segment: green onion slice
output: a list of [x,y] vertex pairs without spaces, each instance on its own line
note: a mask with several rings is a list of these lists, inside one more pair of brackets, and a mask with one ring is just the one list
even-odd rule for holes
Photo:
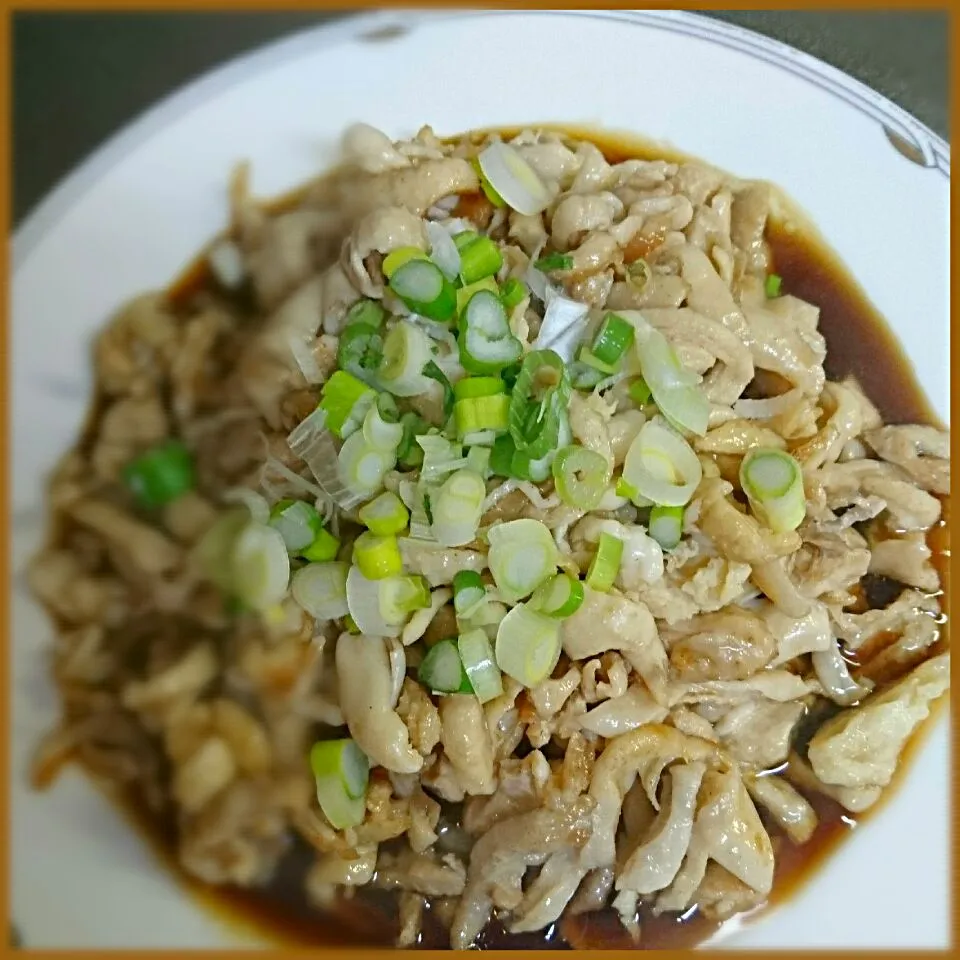
[[280,602],[286,594],[290,579],[290,563],[286,545],[280,533],[272,527],[251,521],[240,533],[233,546],[230,557],[230,579],[234,595],[249,609],[264,611]]
[[552,253],[540,258],[534,262],[534,267],[542,272],[547,272],[572,269],[574,261],[571,255],[556,253]]
[[402,623],[409,615],[417,610],[429,608],[431,599],[429,586],[425,578],[419,575],[399,575],[379,581],[379,605],[381,615],[386,623]]
[[531,608],[552,618],[561,619],[568,617],[577,611],[584,601],[584,588],[582,582],[565,573],[559,573],[551,577],[537,588],[530,601]]
[[409,520],[409,512],[397,494],[392,491],[385,491],[359,510],[359,518],[373,534],[380,536],[396,535],[405,530]]
[[479,291],[486,291],[499,296],[499,289],[494,277],[487,277],[483,279],[457,289],[457,315],[462,317],[467,305],[472,297]]
[[501,252],[496,243],[487,236],[479,235],[469,243],[459,248],[461,260],[460,273],[460,278],[463,285],[467,286],[485,278],[494,276],[502,266],[503,260]]
[[535,461],[557,447],[561,429],[561,421],[566,419],[566,406],[569,399],[569,386],[563,361],[553,350],[533,350],[524,355],[520,373],[512,390],[509,429],[517,449]]
[[510,277],[504,283],[500,291],[501,300],[508,313],[516,307],[528,296],[528,292],[522,281],[515,277]]
[[668,506],[656,505],[651,509],[649,523],[649,535],[658,542],[663,549],[670,550],[674,548],[679,544],[682,534],[684,510],[683,506]]
[[339,551],[341,541],[322,526],[316,533],[313,541],[305,548],[300,551],[300,557],[312,562],[325,562],[335,559]]
[[502,208],[506,206],[506,202],[504,200],[492,185],[480,165],[478,158],[474,157],[470,162],[477,174],[482,192],[493,205],[498,208]]
[[342,446],[337,458],[337,472],[339,480],[348,491],[352,498],[367,499],[379,491],[387,471],[391,469],[396,461],[395,454],[373,448],[368,443],[362,433],[356,432],[349,436]]
[[370,761],[351,738],[339,740],[320,741],[314,744],[310,753],[310,766],[315,778],[318,802],[326,818],[335,829],[340,830],[359,825],[363,820],[365,813],[365,801],[369,778]]
[[505,393],[505,384],[501,378],[486,376],[469,376],[459,380],[453,387],[455,399],[460,400],[492,396]]
[[466,230],[457,233],[453,237],[454,243],[459,251],[461,251],[481,235],[476,231],[470,230]]
[[557,560],[557,547],[548,529],[541,521],[531,518],[522,518],[491,527],[487,534],[489,546],[488,563],[498,589],[506,602],[514,603],[530,595],[543,581],[556,572]]
[[500,671],[496,663],[492,647],[484,630],[477,628],[460,635],[457,642],[458,652],[474,692],[482,704],[503,694],[503,685]]
[[346,585],[348,570],[348,563],[334,561],[319,563],[310,563],[296,571],[291,580],[291,593],[295,602],[316,620],[334,620],[347,615],[349,611],[346,593]]
[[433,517],[431,528],[434,536],[439,543],[449,547],[462,546],[475,538],[482,513],[482,504],[486,497],[486,486],[482,476],[469,469],[461,469],[449,476],[431,499]]
[[420,665],[418,672],[418,679],[423,686],[435,693],[449,694],[456,693],[474,693],[472,685],[460,656],[456,642],[450,639],[440,641],[430,648]]
[[563,502],[571,506],[587,511],[595,509],[599,504],[610,481],[612,472],[610,463],[600,454],[581,446],[566,446],[558,452],[552,464],[552,470],[558,494]]
[[341,333],[338,345],[337,360],[339,368],[346,371],[362,381],[371,385],[375,383],[377,371],[382,361],[383,351],[383,336],[378,328],[365,323],[354,323],[347,326]]
[[390,277],[389,284],[394,293],[412,310],[422,316],[442,322],[450,320],[456,312],[456,291],[452,283],[445,277],[440,269],[428,260],[412,259],[398,268]]
[[458,571],[453,580],[454,600],[454,608],[458,616],[468,616],[472,609],[484,600],[486,596],[485,588],[480,574],[473,570]]
[[602,363],[615,367],[633,345],[635,337],[634,328],[628,321],[614,313],[607,313],[602,322],[594,338],[590,351],[593,356]]
[[369,580],[379,580],[398,575],[403,571],[403,563],[396,537],[392,535],[378,535],[369,530],[359,535],[353,545],[353,558],[363,575]]
[[623,540],[605,531],[600,534],[597,551],[592,560],[587,574],[586,581],[587,586],[599,592],[608,592],[615,582],[620,565],[624,548]]
[[505,432],[508,427],[510,400],[506,394],[501,393],[496,395],[475,397],[457,401],[454,405],[454,414],[456,421],[458,437],[464,438],[469,434],[488,430],[497,433]]
[[549,204],[552,198],[551,194],[529,163],[513,148],[499,141],[495,141],[483,149],[476,159],[481,173],[481,184],[486,181],[498,197],[514,210],[525,215],[532,215],[542,212]]
[[641,407],[650,402],[652,394],[649,387],[643,377],[637,377],[631,383],[628,390],[628,393],[631,399],[637,406]]
[[423,461],[423,450],[416,442],[416,437],[427,433],[429,429],[429,424],[413,411],[402,414],[400,422],[403,427],[403,436],[397,450],[398,463],[407,468],[415,468],[421,465]]
[[392,251],[384,258],[381,269],[384,275],[388,280],[403,266],[412,261],[417,260],[430,262],[425,250],[411,246],[403,246]]
[[623,468],[622,479],[639,494],[657,504],[665,506],[685,506],[693,496],[702,478],[702,467],[695,452],[681,435],[658,419],[645,423],[627,451]]
[[509,611],[498,626],[495,648],[496,663],[501,670],[528,688],[535,687],[550,676],[559,660],[561,649],[561,637],[559,621],[533,610],[527,605],[519,604]]
[[743,459],[740,470],[740,483],[755,515],[775,532],[781,533],[795,530],[805,518],[806,504],[801,467],[793,457],[781,450],[761,448],[749,451]]
[[386,390],[397,396],[406,397],[424,393],[428,385],[424,377],[424,368],[432,358],[432,343],[427,334],[417,325],[407,322],[399,322],[391,329],[384,340],[383,359],[378,374],[379,381]]
[[766,297],[771,299],[781,296],[782,278],[776,274],[769,274],[765,280],[764,289]]
[[185,445],[177,440],[170,440],[142,454],[126,464],[122,471],[123,481],[140,505],[147,508],[160,507],[175,500],[195,486],[195,469],[192,455]]
[[364,298],[354,303],[348,310],[344,319],[344,328],[348,327],[354,324],[362,324],[377,328],[381,327],[387,315],[386,311],[379,302]]
[[303,501],[284,499],[275,504],[271,510],[269,522],[271,526],[279,531],[290,553],[297,554],[312,544],[317,534],[322,528],[322,519],[315,507]]
[[377,402],[372,405],[365,416],[362,428],[362,434],[368,445],[375,450],[394,454],[402,441],[404,430],[403,425],[396,421],[396,408],[388,394],[379,396]]
[[454,395],[452,387],[448,377],[434,360],[430,360],[423,369],[423,375],[439,383],[443,389],[444,396],[443,403],[443,411],[445,417],[449,417],[453,409],[454,403]]
[[376,400],[376,393],[365,383],[353,375],[343,370],[336,370],[323,386],[319,408],[325,412],[325,425],[336,436],[344,439],[355,431],[360,428],[367,411]]
[[493,292],[481,290],[473,295],[467,304],[461,319],[459,341],[461,363],[469,373],[480,374],[493,373],[521,358],[523,348],[521,343],[511,332],[505,310],[498,297]]

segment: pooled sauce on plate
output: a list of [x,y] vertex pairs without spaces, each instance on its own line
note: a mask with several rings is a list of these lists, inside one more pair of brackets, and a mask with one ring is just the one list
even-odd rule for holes
[[[828,345],[826,371],[831,380],[854,374],[887,423],[937,423],[937,418],[922,393],[909,364],[888,328],[852,279],[811,231],[771,222],[767,233],[774,255],[774,270],[783,277],[783,290],[820,306],[820,328]],[[238,929],[285,946],[358,945],[393,946],[397,928],[396,895],[367,886],[340,900],[332,912],[321,912],[306,899],[303,880],[312,862],[312,851],[297,837],[269,885],[258,889],[238,889],[206,886],[186,874],[176,861],[176,823],[145,819],[145,806],[132,798],[121,805],[159,856],[197,901]],[[830,798],[817,794],[806,794],[818,814],[819,825],[810,842],[797,847],[764,816],[776,850],[776,875],[770,903],[782,902],[815,870],[859,820]],[[494,921],[479,939],[479,946],[493,948],[634,947],[613,909],[587,915],[566,916],[544,932],[510,936]],[[640,915],[641,948],[686,949],[712,936],[722,924],[707,920],[692,909],[682,916],[649,917],[644,907]],[[667,150],[647,143],[565,128],[570,134],[593,140],[613,163],[629,157],[664,156]],[[946,595],[948,591],[947,568],[949,549],[946,499],[943,516],[927,537]],[[184,305],[211,282],[202,259],[171,290],[171,298]],[[862,606],[882,605],[899,586],[877,577],[864,585]],[[448,946],[448,936],[427,907],[420,947],[442,948]],[[898,777],[910,766],[909,747],[898,764]],[[925,658],[939,652],[946,644],[945,627],[938,646],[925,652]],[[278,201],[272,208],[287,207],[295,196]],[[744,922],[741,915],[728,922]],[[883,676],[885,684],[896,677]]]

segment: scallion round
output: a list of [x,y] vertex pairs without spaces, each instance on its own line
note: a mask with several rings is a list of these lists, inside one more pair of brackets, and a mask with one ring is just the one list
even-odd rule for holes
[[403,246],[392,251],[384,258],[381,269],[384,275],[388,280],[402,267],[408,263],[417,260],[430,262],[425,250],[411,246]]
[[752,450],[744,457],[740,469],[740,483],[754,513],[758,518],[775,532],[782,533],[797,529],[807,513],[801,466],[793,457],[781,450],[761,448]]
[[368,528],[372,533],[380,536],[395,535],[406,529],[409,519],[409,512],[397,494],[391,491],[385,491],[359,510],[359,518]]
[[594,338],[591,348],[591,354],[601,362],[615,367],[633,345],[635,337],[634,328],[628,321],[614,313],[608,313],[604,318]]
[[459,249],[461,259],[460,276],[462,282],[465,286],[495,275],[503,264],[502,254],[496,243],[487,236],[481,235]]
[[365,383],[371,384],[375,383],[376,372],[382,360],[383,346],[383,337],[380,329],[365,323],[354,323],[347,326],[340,335],[337,353],[337,362],[340,369],[348,372]]
[[439,543],[449,547],[462,546],[475,538],[482,512],[482,505],[486,495],[486,486],[482,476],[470,469],[462,469],[451,474],[431,498],[433,519],[431,525],[432,532]]
[[365,813],[365,801],[369,778],[369,760],[351,738],[339,740],[320,741],[313,745],[310,755],[310,764],[316,783],[317,798],[324,815],[335,829],[342,830],[359,825],[363,820]]
[[396,396],[415,396],[425,392],[430,382],[423,374],[424,367],[432,360],[432,344],[427,334],[415,324],[403,321],[396,324],[387,335],[384,342],[383,360],[378,373],[379,381],[385,389]]
[[361,432],[355,432],[346,439],[338,455],[337,467],[339,479],[352,495],[364,499],[375,494],[383,484],[383,479],[387,472],[395,464],[395,454],[372,448]]
[[481,376],[468,376],[460,379],[453,387],[455,399],[460,400],[491,396],[505,393],[505,384],[499,377]]
[[270,526],[251,522],[241,532],[233,546],[231,558],[230,578],[235,596],[248,608],[260,611],[264,611],[281,601],[286,593],[290,579],[290,563],[286,545],[280,533]]
[[430,648],[419,667],[418,676],[420,683],[432,692],[445,694],[474,692],[471,683],[460,656],[456,642],[450,638],[439,642]]
[[501,300],[508,313],[520,304],[528,295],[528,291],[522,281],[515,277],[510,277],[504,283],[500,291]]
[[285,499],[276,503],[270,511],[269,524],[280,532],[290,554],[298,554],[313,543],[317,533],[322,527],[322,519],[314,506],[303,501]]
[[379,329],[387,315],[386,311],[380,303],[374,300],[364,298],[355,302],[348,310],[344,318],[344,327],[346,328],[354,324],[363,324]]
[[317,621],[333,620],[346,616],[349,612],[346,594],[346,585],[348,570],[348,563],[335,562],[311,563],[294,572],[291,582],[291,594],[296,603]]
[[428,260],[413,259],[396,269],[389,279],[390,289],[412,310],[422,316],[442,322],[452,318],[456,310],[456,291],[452,283],[445,277],[440,269]]
[[483,149],[477,157],[480,170],[494,190],[511,208],[524,215],[533,215],[542,212],[549,204],[552,198],[550,192],[530,165],[515,149],[497,140]]
[[488,563],[499,591],[507,602],[516,602],[530,595],[543,581],[556,572],[557,560],[557,547],[549,530],[541,521],[531,518],[523,518],[492,526],[487,535],[489,544]]
[[322,526],[316,533],[313,541],[305,548],[300,551],[300,557],[312,562],[323,562],[332,560],[336,557],[340,547],[340,540]]
[[454,608],[458,616],[468,616],[473,609],[486,598],[486,591],[480,574],[474,571],[458,571],[453,580],[454,600]]
[[611,476],[611,464],[600,454],[581,446],[568,446],[558,451],[552,465],[552,471],[560,498],[568,505],[587,511],[595,509],[602,498]]
[[379,581],[379,599],[380,613],[386,623],[401,623],[416,610],[428,608],[431,602],[429,585],[422,575],[399,575]]
[[474,397],[457,401],[454,405],[454,413],[458,436],[463,440],[468,434],[489,430],[498,433],[506,432],[508,425],[510,399],[506,394],[500,393],[495,395]]
[[597,550],[591,562],[586,578],[586,583],[590,588],[599,592],[608,592],[615,582],[622,558],[624,547],[623,540],[605,531],[600,534]]
[[702,478],[702,467],[696,453],[681,435],[661,421],[653,420],[645,423],[627,451],[623,468],[622,479],[640,494],[656,504],[667,506],[685,506],[693,496]]
[[390,411],[390,403],[384,402],[384,398],[390,395],[384,395],[367,411],[362,428],[362,434],[368,445],[374,450],[394,454],[403,439],[404,427],[395,419],[388,418],[395,415],[395,407]]
[[684,508],[680,506],[670,506],[656,505],[651,509],[648,530],[651,537],[658,542],[663,549],[670,550],[674,548],[679,544],[682,534]]
[[376,400],[376,394],[367,384],[344,370],[336,370],[323,386],[319,407],[326,415],[325,426],[338,437],[344,438],[360,427],[368,409]]
[[404,568],[396,536],[391,535],[379,536],[370,531],[366,531],[358,536],[353,545],[353,559],[367,580],[380,580],[400,574]]
[[480,290],[470,298],[461,317],[459,343],[461,364],[469,373],[478,374],[493,373],[516,361],[521,357],[523,349],[522,344],[511,332],[505,310],[498,297],[490,291]]
[[562,619],[570,616],[577,611],[584,601],[584,588],[582,582],[565,573],[559,573],[551,577],[537,588],[530,601],[531,608],[547,616],[557,619]]
[[520,604],[511,609],[500,622],[497,631],[495,649],[496,663],[501,670],[528,688],[535,687],[549,677],[556,666],[561,652],[561,638],[559,621],[531,609],[528,605]]
[[457,646],[460,658],[474,692],[482,704],[503,694],[503,685],[500,671],[496,663],[493,649],[484,630],[477,628],[462,634],[458,637]]

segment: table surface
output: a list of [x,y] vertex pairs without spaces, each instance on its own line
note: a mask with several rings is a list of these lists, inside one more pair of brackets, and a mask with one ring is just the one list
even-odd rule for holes
[[[13,19],[13,218],[16,225],[52,187],[98,145],[162,97],[207,70],[231,58],[290,33],[344,15],[311,13],[105,13],[17,12]],[[784,41],[839,67],[895,101],[948,139],[948,21],[945,12],[903,12],[723,11],[709,14]]]

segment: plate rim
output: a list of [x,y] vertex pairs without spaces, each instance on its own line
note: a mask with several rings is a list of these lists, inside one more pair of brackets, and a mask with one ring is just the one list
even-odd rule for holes
[[[387,10],[347,15],[331,22],[307,27],[237,55],[188,80],[133,117],[76,164],[39,201],[12,234],[10,259],[14,277],[37,245],[85,192],[138,146],[183,115],[246,76],[251,76],[277,63],[350,40],[365,39],[374,43],[376,29],[397,25],[397,12]],[[576,9],[572,10],[401,10],[405,31],[425,23],[471,18],[508,16],[581,17],[669,31],[717,44],[791,73],[839,99],[879,123],[889,137],[891,132],[917,151],[922,160],[911,161],[950,178],[950,144],[904,108],[846,72],[809,53],[745,27],[689,11]]]

